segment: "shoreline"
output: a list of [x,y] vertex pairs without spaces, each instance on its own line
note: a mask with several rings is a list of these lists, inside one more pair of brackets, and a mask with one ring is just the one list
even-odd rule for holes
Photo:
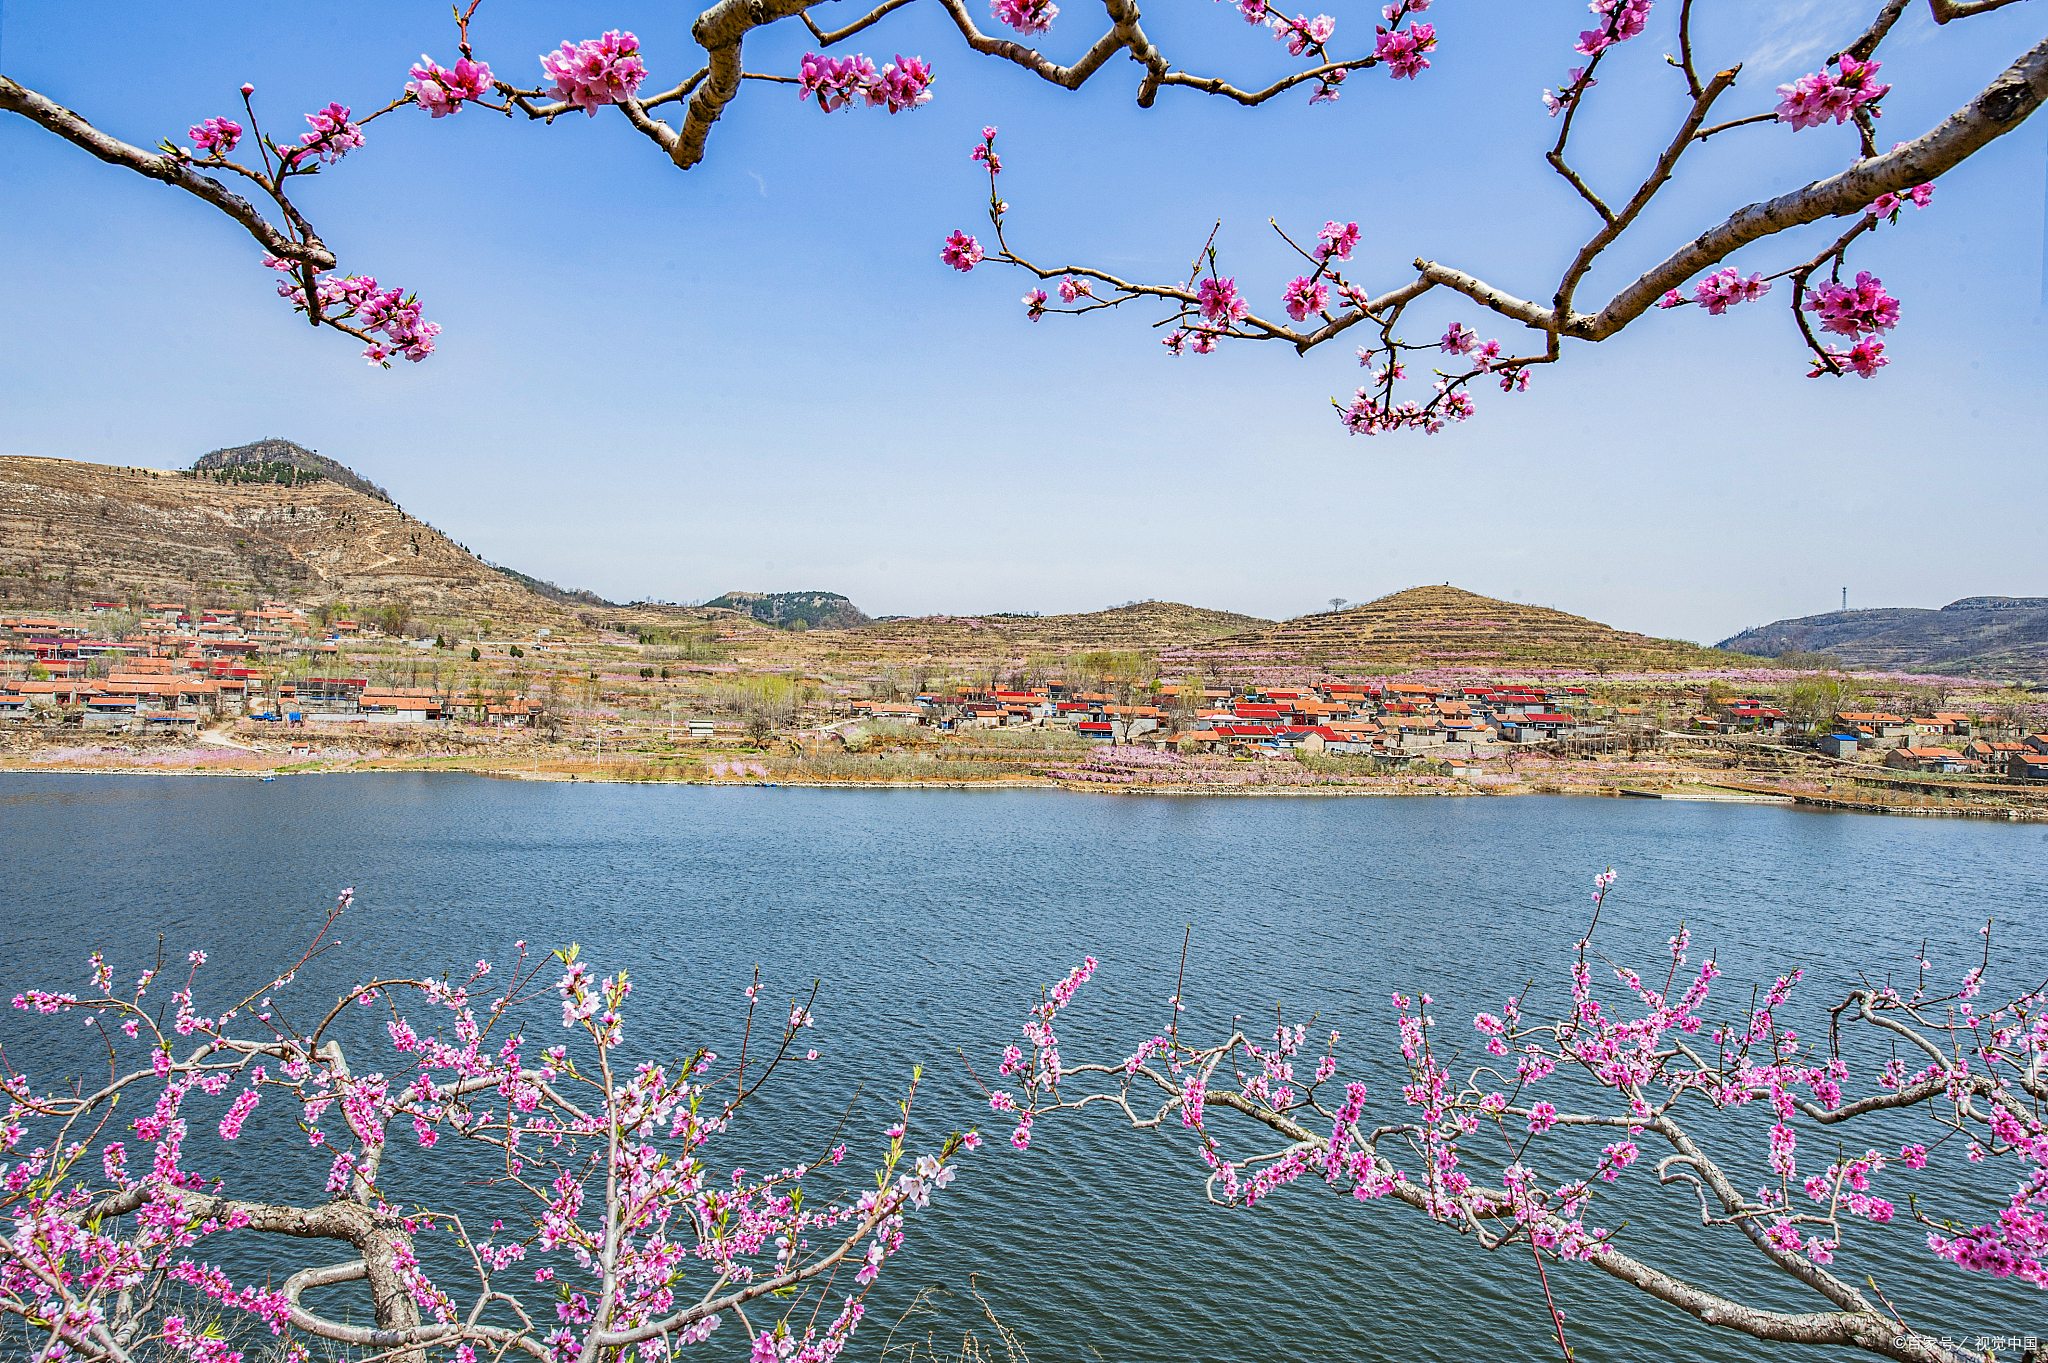
[[2014,823],[2048,823],[2048,812],[2008,807],[1929,807],[1849,800],[1790,791],[1767,795],[1752,789],[1701,782],[1687,791],[1634,791],[1620,784],[1546,790],[1530,785],[1480,787],[1468,784],[1411,788],[1343,786],[1151,785],[1110,785],[1049,780],[930,781],[902,780],[740,780],[709,778],[658,779],[535,772],[504,768],[348,767],[295,770],[169,768],[162,766],[84,767],[52,765],[0,767],[0,776],[139,776],[232,778],[260,780],[292,777],[408,775],[455,775],[550,784],[741,789],[1008,791],[1030,790],[1095,796],[1191,798],[1305,797],[1328,798],[1446,798],[1542,796],[1662,800],[1671,803],[1765,805],[1841,813],[1938,818],[1966,818]]

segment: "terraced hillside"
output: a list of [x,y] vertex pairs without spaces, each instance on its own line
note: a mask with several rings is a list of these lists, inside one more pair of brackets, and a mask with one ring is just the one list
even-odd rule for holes
[[1959,599],[1939,609],[1891,608],[1827,613],[1758,626],[1721,642],[1721,648],[1770,658],[1789,650],[1830,654],[1852,667],[2039,681],[2048,680],[2048,598],[1982,596]]
[[1688,642],[1651,638],[1553,609],[1493,599],[1446,585],[1414,588],[1343,610],[1310,615],[1212,640],[1187,650],[1189,661],[1218,668],[1234,662],[1297,663],[1332,671],[1473,668],[1496,672],[1513,667],[1599,671],[1665,671],[1727,663],[1727,658]]
[[1088,651],[1128,651],[1163,652],[1269,623],[1250,616],[1166,602],[1145,602],[1101,611],[1051,616],[941,616],[881,621],[856,628],[787,636],[792,656],[817,667],[884,666],[917,663],[943,667],[1011,666]]
[[201,606],[236,606],[269,598],[304,605],[338,602],[369,611],[394,602],[417,616],[483,617],[495,622],[577,628],[573,615],[518,584],[390,503],[329,478],[295,487],[274,483],[223,483],[174,471],[116,467],[53,459],[0,457],[0,606],[66,609],[96,601],[180,601]]

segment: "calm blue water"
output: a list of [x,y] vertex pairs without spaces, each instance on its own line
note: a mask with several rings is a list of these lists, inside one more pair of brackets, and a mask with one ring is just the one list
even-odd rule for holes
[[[127,978],[157,950],[209,949],[224,989],[294,954],[340,885],[359,889],[341,951],[307,972],[312,994],[369,971],[459,969],[524,937],[543,948],[577,940],[601,972],[625,965],[639,982],[630,1050],[662,1057],[704,1041],[728,1053],[754,965],[779,998],[819,984],[821,1059],[755,1119],[769,1138],[754,1159],[800,1158],[866,1080],[850,1131],[873,1132],[912,1061],[927,1065],[927,1121],[983,1122],[956,1047],[987,1072],[1038,989],[1090,952],[1103,966],[1070,1015],[1066,1059],[1118,1058],[1161,1025],[1186,926],[1193,925],[1187,991],[1196,1025],[1314,1013],[1375,1054],[1389,1049],[1389,990],[1431,991],[1453,1045],[1473,1012],[1537,976],[1554,999],[1597,870],[1612,863],[1622,875],[1599,938],[1615,956],[1648,964],[1681,917],[1722,964],[1730,1007],[1748,1000],[1748,983],[1795,964],[1809,969],[1807,1031],[1854,971],[1905,970],[1924,937],[1942,975],[1959,977],[1980,949],[1977,927],[1995,915],[1994,980],[2038,982],[2048,958],[2048,838],[2038,826],[1827,815],[1767,807],[1576,799],[1136,799],[1062,794],[575,786],[398,775],[278,780],[0,776],[0,986],[79,988],[84,954],[103,949]],[[1094,1115],[1044,1125],[1027,1155],[994,1140],[912,1233],[912,1248],[884,1280],[895,1304],[926,1283],[957,1290],[927,1327],[957,1336],[976,1313],[960,1290],[970,1272],[1039,1359],[1365,1359],[1510,1359],[1554,1347],[1526,1251],[1493,1259],[1392,1204],[1358,1204],[1303,1183],[1252,1214],[1204,1206],[1193,1150],[1177,1137],[1127,1132]],[[2048,1333],[2040,1293],[1929,1270],[1916,1233],[1860,1229],[1841,1262],[1855,1281],[1868,1272],[1931,1333]],[[1580,1359],[1822,1357],[1712,1332],[1584,1267],[1551,1272]],[[1722,1240],[1707,1248],[1683,1198],[1644,1187],[1609,1214],[1641,1256],[1763,1304],[1818,1310]],[[253,1159],[248,1136],[220,1168],[316,1201],[320,1174],[290,1156]],[[17,1064],[58,1065],[43,1028],[9,1012],[0,1035]],[[282,1272],[316,1260],[294,1244],[243,1250]],[[1981,1184],[1941,1205],[1974,1217],[1997,1191]],[[459,1196],[420,1171],[399,1181],[411,1197]],[[1393,1095],[1390,1071],[1366,1065],[1378,1094]]]

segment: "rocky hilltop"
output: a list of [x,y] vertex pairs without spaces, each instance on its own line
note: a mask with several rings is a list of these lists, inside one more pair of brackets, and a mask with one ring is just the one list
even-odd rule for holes
[[322,479],[330,480],[385,502],[394,501],[387,492],[336,461],[326,458],[291,441],[273,437],[241,446],[218,449],[201,456],[192,467],[192,471],[204,474],[231,475],[238,481],[278,482],[277,470],[291,469]]
[[789,629],[847,629],[869,624],[871,619],[842,594],[820,591],[802,591],[771,593],[732,591],[705,603],[707,607],[738,612],[775,627]]
[[1849,667],[2041,681],[2048,680],[2048,597],[1973,596],[1959,599],[1939,609],[1889,608],[1833,612],[1778,621],[1744,631],[1720,643],[1720,648],[1773,658],[1788,651],[1829,654]]
[[574,627],[574,618],[399,509],[382,495],[326,474],[311,482],[214,480],[204,469],[185,472],[116,467],[54,459],[0,457],[0,606],[67,609],[102,600],[126,602],[170,600],[205,606],[233,606],[271,598],[306,605],[338,602],[365,610],[398,603],[417,617],[445,616]]
[[1189,651],[1196,660],[1262,657],[1272,662],[1294,661],[1334,671],[1473,668],[1494,672],[1520,667],[1602,671],[1664,671],[1726,662],[1695,644],[1632,633],[1554,609],[1494,599],[1445,585],[1413,588],[1346,609],[1313,614],[1211,640]]

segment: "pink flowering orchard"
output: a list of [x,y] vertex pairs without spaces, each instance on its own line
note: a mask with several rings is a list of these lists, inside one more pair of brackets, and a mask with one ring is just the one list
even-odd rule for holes
[[[503,971],[484,959],[446,978],[369,978],[332,997],[309,997],[295,977],[328,948],[353,895],[346,891],[313,940],[258,992],[203,1014],[206,953],[155,961],[118,986],[116,963],[92,956],[81,993],[24,990],[13,1009],[74,1032],[81,1022],[105,1057],[105,1076],[27,1073],[1,1058],[0,1312],[26,1327],[41,1359],[240,1361],[254,1339],[282,1336],[286,1358],[345,1356],[411,1360],[663,1358],[699,1342],[758,1363],[829,1363],[862,1323],[868,1289],[904,1242],[907,1223],[956,1177],[955,1157],[980,1145],[976,1133],[925,1134],[916,1121],[917,1071],[908,1074],[885,1130],[823,1129],[783,1166],[765,1170],[715,1164],[752,1098],[790,1066],[817,1059],[810,1001],[772,1007],[756,979],[734,1055],[702,1048],[674,1060],[628,1059],[630,981],[623,970],[604,976],[573,947],[535,955],[520,941]],[[275,1201],[276,1167],[261,1188],[239,1186],[284,1154],[278,1140],[300,1141],[327,1173]],[[218,1262],[229,1242],[248,1264],[251,1238],[263,1241],[266,1276],[236,1280]],[[420,1200],[452,1176],[472,1190],[458,1207]],[[254,1143],[256,1160],[231,1160],[229,1147]],[[244,1329],[206,1328],[224,1314]]]
[[[1365,383],[1333,406],[1350,432],[1435,431],[1473,415],[1477,391],[1525,392],[1535,367],[1561,360],[1568,342],[1605,342],[1653,311],[1696,308],[1711,318],[1767,297],[1783,302],[1815,377],[1877,377],[1904,306],[1851,251],[1877,250],[1931,202],[1935,180],[2025,121],[2048,94],[2048,38],[2001,70],[1962,75],[1970,94],[1947,119],[1881,149],[1877,126],[1891,88],[1880,52],[1911,0],[1842,0],[1868,19],[1854,40],[1775,92],[1744,83],[1742,41],[1715,27],[1713,0],[1592,0],[1583,19],[1559,14],[1554,62],[1531,67],[1529,117],[1558,129],[1546,162],[1584,204],[1587,234],[1558,250],[1559,270],[1547,296],[1507,287],[1458,264],[1425,258],[1394,262],[1361,241],[1340,185],[1329,188],[1331,219],[1313,237],[1275,227],[1302,262],[1293,278],[1258,282],[1223,273],[1221,225],[1200,242],[1185,278],[1164,284],[1127,279],[1084,264],[1043,265],[1012,247],[993,127],[971,151],[990,178],[990,246],[960,227],[942,233],[941,263],[963,272],[994,261],[1058,284],[1059,303],[1035,286],[1023,298],[1031,320],[1145,303],[1162,307],[1163,344],[1174,355],[1210,355],[1224,341],[1274,341],[1308,352],[1357,328]],[[1135,0],[1103,0],[1102,13],[1025,0],[889,0],[831,31],[810,15],[824,0],[719,0],[690,29],[697,51],[650,53],[625,29],[576,38],[534,58],[488,51],[480,0],[456,12],[454,62],[394,60],[391,89],[304,115],[308,132],[265,132],[250,83],[232,108],[147,148],[118,139],[17,81],[0,76],[0,103],[105,161],[182,189],[234,218],[261,246],[282,298],[311,323],[356,336],[373,365],[426,359],[440,334],[414,293],[349,272],[293,201],[294,181],[369,151],[368,124],[411,107],[439,120],[476,106],[543,129],[565,114],[613,111],[679,170],[696,166],[746,85],[785,86],[821,112],[912,113],[937,97],[940,56],[832,52],[914,2],[941,6],[968,53],[1012,65],[1064,90],[1079,90],[1123,56],[1135,65],[1135,102],[1149,109],[1165,91],[1253,106],[1294,93],[1325,106],[1377,74],[1393,83],[1387,97],[1426,99],[1432,70],[1489,40],[1483,24],[1453,0],[1394,0],[1361,17],[1291,14],[1264,0],[1196,7],[1195,21],[1248,24],[1283,47],[1298,69],[1262,88],[1183,68],[1150,36]],[[1605,299],[1582,299],[1587,274],[1613,245],[1644,234],[1645,211],[1687,163],[1741,138],[1758,198],[1669,242],[1659,262]],[[1600,186],[1573,164],[1573,139],[1584,121],[1637,122],[1652,115],[1600,87],[1618,62],[1663,66],[1684,103],[1662,153],[1624,184]],[[815,44],[790,71],[745,70],[742,52],[755,29],[800,21]],[[1838,141],[1841,170],[1802,186],[1771,170],[1787,136]],[[1844,227],[1813,254],[1770,252],[1780,234],[1832,219]],[[1937,25],[1965,21],[2020,0],[1925,0]],[[1417,323],[1424,297],[1467,311]],[[974,86],[954,75],[945,96],[972,104]]]
[[[1691,962],[1692,941],[1683,924],[1647,974],[1610,959],[1594,939],[1616,873],[1596,876],[1590,927],[1575,945],[1556,1005],[1539,988],[1508,995],[1460,1034],[1429,993],[1392,993],[1386,1021],[1405,1081],[1389,1096],[1346,1074],[1340,1056],[1380,1047],[1276,1016],[1273,1031],[1197,1039],[1185,1034],[1186,965],[1165,1005],[1166,1025],[1121,1061],[1063,1057],[1057,1024],[1099,965],[1092,956],[1046,992],[1001,1060],[987,1102],[1026,1151],[1038,1123],[1100,1105],[1136,1130],[1178,1130],[1193,1140],[1210,1201],[1250,1210],[1306,1178],[1355,1203],[1401,1206],[1490,1253],[1504,1288],[1519,1283],[1547,1308],[1560,1357],[1571,1363],[1570,1324],[1552,1301],[1550,1271],[1578,1262],[1708,1325],[1765,1340],[1852,1348],[1908,1363],[1983,1363],[1984,1354],[1943,1341],[1944,1331],[1887,1281],[1890,1257],[1856,1258],[1860,1227],[1910,1221],[1963,1295],[1974,1277],[2012,1278],[2048,1291],[2048,995],[2038,985],[2001,1006],[1985,999],[1990,927],[1984,929],[1981,960],[1944,989],[1918,957],[1912,986],[1864,985],[1795,1026],[1799,969],[1722,1002],[1716,961]],[[1623,1180],[1643,1181],[1678,1201],[1697,1228],[1688,1236],[1629,1229],[1603,1210]],[[1746,1251],[1754,1268],[1807,1301],[1799,1310],[1732,1295],[1725,1271],[1702,1277],[1698,1258],[1711,1240]],[[1993,1220],[1975,1224],[1915,1195],[1915,1175],[1939,1163],[2006,1203]]]

